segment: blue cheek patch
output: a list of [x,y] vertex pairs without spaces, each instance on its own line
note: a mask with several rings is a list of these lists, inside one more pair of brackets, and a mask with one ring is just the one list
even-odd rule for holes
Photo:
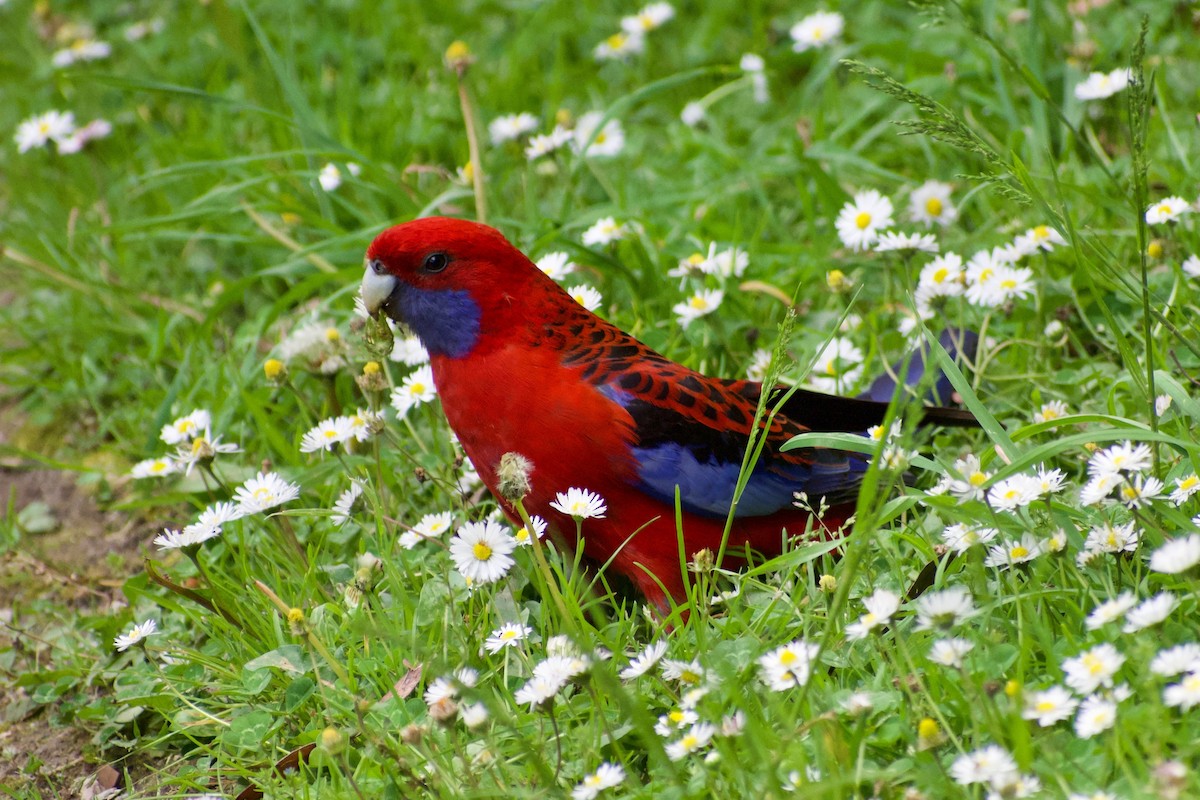
[[463,357],[471,351],[479,337],[481,310],[467,290],[435,290],[419,289],[402,283],[399,299],[396,304],[401,320],[410,327],[430,353],[455,358]]

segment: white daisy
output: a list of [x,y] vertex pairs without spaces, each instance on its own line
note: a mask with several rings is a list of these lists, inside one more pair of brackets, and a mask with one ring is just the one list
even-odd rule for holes
[[555,281],[559,281],[575,271],[576,265],[570,262],[568,253],[560,251],[544,254],[536,263],[537,268]]
[[400,386],[392,390],[390,398],[391,404],[399,416],[403,417],[413,408],[436,399],[437,394],[430,364],[423,364],[405,377]]
[[1047,689],[1031,692],[1025,697],[1025,707],[1022,714],[1024,719],[1036,720],[1039,726],[1048,727],[1071,716],[1075,711],[1079,702],[1071,693],[1061,686],[1052,686]]
[[122,652],[152,635],[158,633],[156,620],[149,619],[133,625],[128,631],[114,638],[114,646],[118,652]]
[[594,800],[601,791],[621,784],[625,779],[625,772],[622,765],[606,762],[600,765],[596,771],[585,776],[574,788],[571,794],[572,800]]
[[623,223],[617,223],[613,217],[606,217],[599,220],[584,232],[582,236],[583,245],[591,247],[607,245],[626,236],[629,228]]
[[871,595],[863,599],[863,603],[867,611],[856,622],[846,626],[845,633],[847,639],[852,640],[864,638],[875,629],[880,628],[887,624],[900,607],[901,599],[898,595],[885,589],[878,589]]
[[1156,655],[1150,665],[1150,671],[1159,675],[1170,677],[1186,672],[1195,672],[1200,671],[1200,644],[1190,643],[1185,643],[1161,650]]
[[794,40],[793,48],[794,52],[803,52],[812,49],[825,47],[842,34],[844,26],[844,19],[841,14],[830,12],[817,12],[804,18],[790,28],[789,35]]
[[188,443],[196,437],[211,429],[212,425],[211,415],[207,410],[197,409],[189,414],[179,418],[168,424],[163,426],[160,432],[160,439],[168,445],[176,445]]
[[1149,445],[1142,443],[1134,444],[1130,442],[1123,442],[1098,451],[1092,455],[1088,463],[1088,471],[1091,475],[1111,473],[1127,473],[1143,471],[1149,468],[1152,463],[1152,452]]
[[450,555],[458,572],[474,584],[485,584],[500,580],[515,563],[510,555],[515,547],[515,541],[499,523],[488,520],[481,522],[470,522],[462,526],[451,540],[449,546]]
[[1170,501],[1176,505],[1181,505],[1198,492],[1200,492],[1200,479],[1195,472],[1175,479],[1175,487],[1172,491],[1169,497]]
[[961,785],[968,785],[978,783],[989,783],[995,778],[1005,774],[1017,772],[1017,766],[1011,755],[999,745],[989,745],[982,748],[962,755],[955,759],[950,768],[951,775],[955,781]]
[[673,761],[677,761],[701,749],[709,744],[715,731],[715,727],[708,723],[697,723],[682,737],[666,746],[667,755]]
[[986,566],[999,568],[1013,566],[1033,560],[1044,552],[1044,546],[1033,534],[1025,532],[1019,541],[1010,541],[1002,545],[991,547],[984,562]]
[[593,157],[607,157],[619,154],[624,147],[625,137],[623,129],[618,119],[610,119],[601,125],[604,116],[603,112],[588,112],[581,116],[575,125],[573,146],[576,152],[584,156]]
[[1200,256],[1193,254],[1183,261],[1182,266],[1184,273],[1191,277],[1200,277]]
[[1131,78],[1131,70],[1127,68],[1119,68],[1107,73],[1101,72],[1093,72],[1083,81],[1074,86],[1074,93],[1077,99],[1084,101],[1094,100],[1106,98],[1126,88]]
[[934,180],[928,180],[910,194],[908,214],[912,221],[924,224],[928,227],[934,224],[949,225],[957,218],[958,212],[950,197],[952,188],[949,184]]
[[1054,400],[1044,403],[1032,417],[1034,423],[1039,423],[1058,419],[1070,415],[1070,410],[1066,403],[1060,400]]
[[840,211],[835,224],[839,237],[846,246],[854,250],[867,250],[878,240],[880,231],[893,225],[893,207],[891,201],[876,190],[868,190],[856,194],[851,202],[846,204]]
[[507,647],[515,647],[532,633],[531,627],[518,623],[505,623],[499,628],[493,631],[485,641],[484,648],[490,653],[496,653]]
[[390,360],[402,363],[409,366],[417,366],[429,362],[429,352],[415,335],[410,336],[398,336],[394,337],[393,349],[390,355]]
[[444,511],[425,514],[416,525],[402,534],[398,543],[403,549],[410,549],[418,543],[427,539],[437,538],[451,528],[453,514],[449,511]]
[[929,592],[917,599],[915,603],[918,630],[935,628],[941,630],[948,630],[975,613],[973,600],[969,591],[965,587],[954,586],[944,590]]
[[[533,532],[540,541],[545,537],[548,526],[546,520],[537,515],[530,515],[530,521]],[[529,527],[522,525],[513,534],[515,540],[518,546],[531,546],[533,540],[530,534]]]
[[633,55],[643,52],[645,48],[645,36],[641,31],[631,32],[622,31],[614,34],[601,41],[593,50],[593,55],[598,61],[623,60]]
[[517,114],[503,115],[492,120],[488,127],[490,137],[493,145],[500,145],[506,142],[518,139],[522,136],[536,130],[539,124],[537,117],[527,111]]
[[81,38],[74,41],[69,47],[58,50],[53,53],[51,59],[53,66],[63,68],[78,63],[104,59],[111,55],[111,45],[102,41],[86,38]]
[[1110,553],[1131,552],[1135,550],[1140,539],[1140,533],[1132,521],[1121,525],[1110,523],[1103,523],[1089,530],[1085,543],[1086,549],[1104,553]]
[[1065,245],[1067,240],[1055,229],[1047,225],[1039,225],[1026,231],[1015,238],[1014,245],[1016,253],[1021,256],[1030,255],[1038,251],[1051,252],[1057,247]]
[[818,355],[806,381],[811,387],[824,392],[845,392],[857,383],[862,374],[862,364],[864,355],[861,349],[850,340],[844,337],[834,337],[828,341]]
[[354,437],[354,431],[348,417],[341,416],[322,420],[318,424],[303,435],[300,447],[300,453],[311,453],[320,450],[328,451]]
[[249,479],[241,486],[237,488],[233,499],[238,503],[240,514],[247,515],[262,512],[296,499],[299,495],[299,486],[286,481],[275,472],[268,473],[260,472],[253,478]]
[[351,481],[350,487],[340,494],[333,507],[333,513],[330,518],[336,526],[341,527],[351,518],[351,512],[357,501],[363,492],[363,485],[357,481]]
[[1080,694],[1087,694],[1095,691],[1102,686],[1113,686],[1113,677],[1127,659],[1110,643],[1101,643],[1074,658],[1066,659],[1062,665],[1067,685]]
[[682,302],[674,305],[672,309],[680,326],[686,328],[691,322],[716,310],[723,300],[724,292],[719,289],[701,289]]
[[962,669],[964,662],[964,658],[973,648],[973,643],[961,638],[954,637],[945,639],[939,639],[934,641],[928,657],[930,661],[945,666]]
[[594,518],[604,518],[607,510],[606,505],[602,497],[598,494],[582,488],[572,487],[565,492],[557,492],[554,500],[549,504],[552,508],[578,520]]
[[1136,597],[1132,591],[1125,591],[1116,597],[1102,603],[1090,612],[1085,623],[1088,630],[1095,630],[1122,617],[1138,603]]
[[1083,739],[1090,738],[1111,728],[1116,722],[1117,703],[1114,699],[1101,695],[1094,695],[1087,696],[1080,705],[1074,725],[1076,735]]
[[819,651],[819,645],[801,640],[794,641],[770,651],[758,659],[762,672],[760,677],[767,686],[776,691],[784,691],[805,685],[810,677],[813,660]]
[[667,644],[665,640],[659,640],[649,644],[636,656],[630,660],[629,666],[620,672],[620,678],[627,681],[635,679],[643,675],[655,666],[665,653],[667,649]]
[[671,4],[666,2],[655,2],[644,7],[634,15],[621,18],[621,29],[630,33],[643,33],[655,30],[674,18],[675,10]]
[[884,231],[879,237],[874,249],[878,252],[901,251],[938,253],[939,249],[936,237],[932,234],[908,234],[895,231]]
[[538,134],[531,137],[525,149],[525,154],[528,160],[532,161],[559,150],[573,140],[572,131],[558,124],[549,134]]
[[1172,707],[1177,707],[1185,711],[1200,704],[1200,671],[1192,671],[1178,683],[1167,686],[1163,691],[1163,704]]
[[1200,562],[1200,535],[1191,534],[1183,537],[1179,537],[1165,543],[1156,550],[1151,556],[1149,564],[1151,570],[1169,574],[1176,574],[1184,572],[1190,569]]
[[51,141],[60,142],[68,139],[74,133],[76,124],[73,113],[52,110],[22,121],[18,126],[14,137],[19,153],[24,153],[32,149],[43,147]]
[[169,457],[160,457],[141,461],[134,465],[130,471],[131,478],[140,479],[154,477],[162,477],[181,471],[181,466]]
[[582,306],[589,311],[594,311],[599,308],[602,302],[602,295],[597,289],[589,285],[584,284],[570,288],[567,291],[575,302]]
[[1133,633],[1143,629],[1163,622],[1179,604],[1177,597],[1170,592],[1164,591],[1144,601],[1136,607],[1130,610],[1126,616],[1126,623],[1123,629],[1123,633]]
[[1191,210],[1189,202],[1178,196],[1171,196],[1151,204],[1145,213],[1145,222],[1152,225],[1159,224],[1176,220],[1184,214]]

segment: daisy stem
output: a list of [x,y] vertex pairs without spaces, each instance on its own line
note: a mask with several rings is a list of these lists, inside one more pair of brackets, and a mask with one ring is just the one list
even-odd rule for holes
[[478,139],[474,109],[467,88],[464,69],[455,69],[458,96],[467,138],[472,180],[476,209],[476,222],[487,223],[487,206],[484,188],[484,174]]
[[300,564],[307,570],[309,567],[309,563],[306,551],[302,544],[298,539],[288,518],[283,516],[276,516],[278,523],[278,529],[281,533],[285,543],[293,549],[298,555]]
[[542,550],[542,543],[539,538],[530,517],[523,504],[522,500],[518,498],[512,502],[523,524],[530,535],[531,547],[541,580],[544,585],[545,592],[549,594],[564,621],[569,621],[574,628],[574,619],[568,614],[565,601],[561,594]]

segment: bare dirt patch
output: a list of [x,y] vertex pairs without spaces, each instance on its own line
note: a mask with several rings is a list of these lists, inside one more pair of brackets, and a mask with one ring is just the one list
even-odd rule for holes
[[[101,757],[86,727],[54,725],[54,707],[32,703],[25,688],[15,685],[15,677],[33,672],[54,670],[55,649],[38,646],[37,630],[78,616],[104,614],[121,600],[120,587],[124,579],[138,570],[150,526],[137,518],[100,508],[91,492],[79,485],[77,472],[49,469],[9,452],[0,461],[0,529],[8,529],[15,522],[5,515],[19,515],[42,503],[46,511],[34,533],[15,526],[17,532],[0,551],[0,656],[5,659],[0,667],[0,790],[18,797],[79,796],[83,782],[101,767]],[[22,420],[12,407],[0,410],[0,449],[19,435]],[[33,607],[53,607],[53,613],[42,614]]]

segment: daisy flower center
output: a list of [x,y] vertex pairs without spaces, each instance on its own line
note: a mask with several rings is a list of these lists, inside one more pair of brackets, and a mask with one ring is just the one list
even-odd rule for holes
[[788,666],[796,661],[796,655],[790,651],[786,651],[780,655],[779,662],[784,666]]
[[481,542],[474,544],[472,552],[476,559],[480,561],[487,561],[493,552],[491,547],[485,543]]
[[943,210],[943,203],[938,197],[931,197],[925,201],[925,209],[928,214],[933,217],[940,216]]
[[340,334],[336,328],[328,328],[324,333],[325,337],[327,341],[334,342],[340,339]]
[[164,471],[167,467],[166,462],[162,461],[156,461],[151,467],[151,472],[160,472]]
[[515,631],[511,630],[507,630],[502,633],[499,638],[505,641],[513,640],[517,635]]
[[1045,712],[1053,710],[1057,705],[1051,701],[1047,700],[1043,700],[1036,705],[1036,710],[1041,712]]
[[1029,555],[1029,550],[1020,544],[1011,548],[1010,554],[1012,558],[1022,558]]
[[857,214],[854,221],[857,228],[862,229],[866,229],[871,223],[872,219],[871,214],[865,211],[862,211]]
[[625,34],[617,33],[611,36],[607,39],[607,43],[612,50],[617,50],[624,46],[626,39]]
[[975,471],[969,476],[968,481],[972,486],[977,487],[982,485],[986,481],[988,476],[984,473],[980,471]]
[[423,394],[427,390],[424,384],[420,382],[414,382],[411,387],[411,393],[415,395]]
[[1172,210],[1169,204],[1164,203],[1159,206],[1157,210],[1163,214],[1170,214]]
[[697,252],[690,255],[687,260],[689,264],[697,266],[703,263],[705,259],[703,255]]
[[943,267],[938,269],[933,275],[934,282],[940,284],[945,282],[949,276],[949,270]]
[[272,496],[271,491],[263,486],[255,490],[253,494],[254,499],[260,501],[269,500]]
[[1088,654],[1083,657],[1083,663],[1089,674],[1094,675],[1101,674],[1104,670],[1104,663],[1098,658],[1092,654]]
[[689,305],[693,308],[699,310],[704,310],[708,308],[708,301],[702,296],[697,295],[690,298]]

